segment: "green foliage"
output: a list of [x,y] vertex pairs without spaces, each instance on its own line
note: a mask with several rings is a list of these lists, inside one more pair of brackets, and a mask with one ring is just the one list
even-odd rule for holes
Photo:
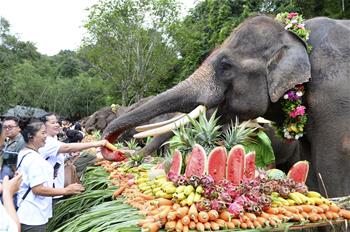
[[176,63],[176,52],[170,45],[170,39],[167,35],[170,30],[172,23],[177,19],[178,8],[175,0],[139,0],[135,1],[129,0],[106,0],[92,7],[90,13],[88,22],[85,26],[89,33],[85,40],[82,52],[89,62],[93,64],[98,71],[99,76],[111,83],[105,87],[110,95],[115,97],[114,102],[124,105],[128,105],[149,95],[157,93],[166,87],[159,85],[168,74],[168,70]]

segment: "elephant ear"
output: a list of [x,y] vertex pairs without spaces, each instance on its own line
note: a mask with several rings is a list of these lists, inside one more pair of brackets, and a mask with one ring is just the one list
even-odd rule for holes
[[299,84],[306,82],[308,82],[311,77],[311,67],[308,55],[304,45],[296,38],[287,32],[283,33],[282,40],[283,45],[274,53],[268,63],[267,84],[268,82],[269,92],[270,98],[272,102],[277,102],[279,98],[283,96],[285,92]]

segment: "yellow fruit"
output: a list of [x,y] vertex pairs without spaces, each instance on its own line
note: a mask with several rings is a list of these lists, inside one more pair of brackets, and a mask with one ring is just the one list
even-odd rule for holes
[[171,194],[176,192],[176,187],[169,187],[165,189],[162,190],[165,190],[166,193]]
[[176,193],[180,193],[183,192],[186,186],[184,185],[180,185],[182,186],[178,186],[176,189]]
[[302,204],[303,202],[298,195],[295,194],[295,192],[291,193],[287,196],[291,199],[294,200],[296,204]]
[[203,193],[204,191],[203,187],[200,185],[198,187],[197,185],[196,192],[199,193]]
[[321,194],[315,191],[308,191],[307,194],[308,197],[317,198],[321,198],[322,197]]
[[192,201],[197,202],[201,201],[201,194],[200,194],[197,192],[196,191],[194,198],[195,199]]
[[193,192],[194,192],[195,189],[194,188],[192,185],[189,185],[185,187],[184,192],[186,196],[187,194],[187,196]]
[[294,200],[290,199],[286,199],[288,202],[290,206],[292,206],[296,204],[296,202]]

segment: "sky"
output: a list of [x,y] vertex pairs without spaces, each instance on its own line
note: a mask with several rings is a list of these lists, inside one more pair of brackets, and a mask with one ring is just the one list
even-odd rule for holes
[[[88,13],[86,9],[94,4],[98,3],[98,0],[0,0],[0,16],[4,17],[10,24],[10,33],[19,37],[20,41],[29,41],[34,43],[40,53],[51,56],[56,54],[61,50],[76,50],[79,46],[85,32],[83,25],[87,19]],[[184,5],[184,9],[187,10],[192,7],[197,0],[180,0]]]

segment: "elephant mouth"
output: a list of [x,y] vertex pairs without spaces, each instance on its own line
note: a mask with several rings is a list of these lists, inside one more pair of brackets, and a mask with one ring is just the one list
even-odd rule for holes
[[[136,127],[135,130],[140,132],[132,136],[137,139],[149,137],[151,136],[155,137],[176,129],[180,127],[189,123],[193,119],[198,118],[200,114],[206,112],[206,107],[202,105],[198,105],[194,110],[187,114],[182,113],[168,120],[152,124],[145,125]],[[122,161],[126,159],[125,151],[121,150],[112,150],[106,147],[102,147],[101,152],[103,156],[106,160],[115,161]],[[111,142],[116,140],[123,131],[115,131],[105,136],[105,139]]]

